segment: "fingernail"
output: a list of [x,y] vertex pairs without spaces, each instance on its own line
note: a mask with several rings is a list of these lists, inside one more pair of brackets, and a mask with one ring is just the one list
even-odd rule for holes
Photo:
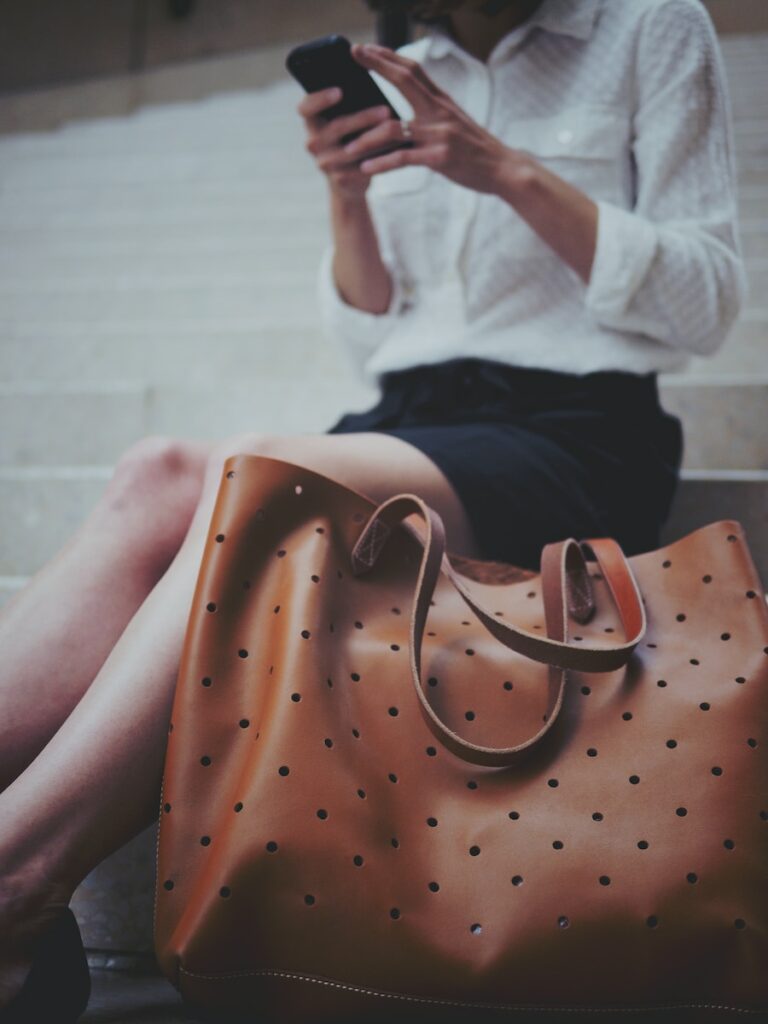
[[328,90],[327,95],[329,99],[337,99],[341,97],[341,89],[337,87],[333,87]]

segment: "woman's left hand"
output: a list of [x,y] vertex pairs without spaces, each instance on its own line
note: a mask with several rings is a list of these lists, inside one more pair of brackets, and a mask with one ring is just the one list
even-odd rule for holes
[[345,153],[363,158],[358,168],[365,174],[374,174],[408,165],[425,165],[459,184],[479,192],[492,193],[497,191],[502,170],[514,152],[482,127],[460,108],[450,96],[436,85],[417,62],[382,46],[353,44],[352,55],[362,66],[381,75],[397,87],[413,108],[414,117],[410,122],[412,147],[399,149],[371,159],[365,159],[366,153],[371,153],[394,141],[401,141],[404,137],[401,121],[391,118],[368,130],[344,148]]

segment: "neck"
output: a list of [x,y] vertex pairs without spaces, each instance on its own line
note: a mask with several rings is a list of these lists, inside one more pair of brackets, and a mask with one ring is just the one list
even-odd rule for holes
[[472,0],[449,14],[449,31],[458,44],[465,50],[480,61],[485,62],[496,44],[502,37],[528,19],[541,4],[542,0]]

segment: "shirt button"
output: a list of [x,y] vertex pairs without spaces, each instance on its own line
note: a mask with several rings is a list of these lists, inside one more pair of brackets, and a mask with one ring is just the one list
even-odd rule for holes
[[566,145],[573,141],[574,134],[571,129],[561,129],[557,135],[557,139],[560,144]]

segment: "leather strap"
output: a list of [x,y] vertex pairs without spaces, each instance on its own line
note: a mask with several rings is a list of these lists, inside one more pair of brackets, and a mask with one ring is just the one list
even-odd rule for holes
[[582,547],[594,553],[618,610],[626,636],[642,635],[646,628],[646,615],[641,593],[620,546],[613,538],[607,537],[582,541]]
[[[541,577],[548,638],[542,637],[500,621],[474,599],[453,570],[445,554],[445,530],[439,514],[415,494],[398,494],[382,503],[368,518],[352,551],[352,571],[356,576],[371,570],[393,528],[399,524],[408,529],[424,548],[414,595],[410,625],[410,657],[413,682],[424,718],[434,735],[456,755],[473,764],[502,767],[515,763],[537,746],[554,725],[562,706],[566,678],[563,669],[572,668],[589,672],[611,671],[625,664],[646,630],[645,612],[635,579],[620,546],[608,538],[588,542],[599,563],[617,605],[627,640],[622,644],[597,647],[568,645],[568,616],[585,623],[595,611],[582,547],[572,538],[545,546],[542,551]],[[511,748],[482,747],[461,738],[440,720],[426,698],[421,679],[421,647],[428,610],[441,571],[445,572],[460,594],[491,634],[512,650],[550,666],[548,685],[548,709],[539,733],[523,743]],[[401,520],[415,512],[421,515],[426,525],[425,537]]]

